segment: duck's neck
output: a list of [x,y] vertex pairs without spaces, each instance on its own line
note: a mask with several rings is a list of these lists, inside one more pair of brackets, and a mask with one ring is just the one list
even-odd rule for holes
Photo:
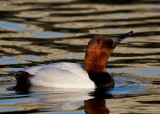
[[114,82],[113,78],[109,75],[110,74],[106,72],[106,67],[107,61],[112,51],[113,50],[102,50],[96,49],[98,50],[87,49],[85,59],[85,64],[84,68],[88,74],[90,79],[94,82],[97,87],[112,87],[114,86]]
[[100,73],[105,72],[107,61],[109,57],[110,53],[107,53],[102,51],[88,50],[87,50],[85,58],[85,64],[84,68],[88,73],[92,73],[94,72],[98,73],[98,72]]

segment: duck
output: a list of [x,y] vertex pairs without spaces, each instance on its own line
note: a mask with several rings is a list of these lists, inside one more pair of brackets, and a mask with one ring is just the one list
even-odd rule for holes
[[86,50],[84,64],[84,69],[80,64],[76,63],[64,62],[51,63],[46,65],[34,66],[27,68],[22,69],[24,70],[18,71],[14,71],[8,74],[11,76],[13,76],[16,78],[17,82],[16,88],[17,87],[37,86],[40,87],[58,88],[69,89],[93,89],[103,87],[114,87],[114,83],[115,83],[113,78],[106,70],[106,65],[109,58],[116,46],[123,40],[133,34],[133,30],[129,32],[121,35],[113,36],[109,36],[105,34],[95,34],[93,38],[92,37],[88,43]]

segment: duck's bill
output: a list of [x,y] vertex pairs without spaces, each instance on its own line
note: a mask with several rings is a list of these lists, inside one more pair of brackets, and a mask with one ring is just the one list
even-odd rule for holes
[[131,31],[127,33],[119,36],[121,39],[127,38],[128,37],[133,34],[133,31]]
[[131,31],[129,32],[119,36],[113,37],[112,38],[112,39],[114,43],[113,48],[114,48],[122,41],[126,38],[133,34],[133,31]]

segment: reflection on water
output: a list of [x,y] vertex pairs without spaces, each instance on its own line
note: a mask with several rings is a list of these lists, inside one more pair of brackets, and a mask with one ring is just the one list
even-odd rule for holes
[[31,28],[24,27],[19,24],[7,22],[0,22],[0,27],[5,28],[13,29],[18,30],[29,30]]
[[[144,114],[148,113],[153,114],[159,114],[160,76],[160,61],[159,54],[160,42],[159,37],[160,33],[159,22],[160,17],[159,12],[160,4],[159,0],[122,0],[120,1],[114,0],[56,0],[52,1],[48,0],[44,1],[38,0],[29,0],[25,1],[15,0],[14,2],[0,1],[0,11],[1,15],[0,22],[0,57],[0,109],[0,113],[24,113],[71,114],[101,114],[140,113]],[[114,78],[116,83],[114,88],[106,90],[86,91],[57,90],[49,88],[40,88],[36,87],[31,89],[29,93],[25,93],[20,91],[11,91],[11,87],[15,86],[16,83],[14,78],[6,75],[9,71],[17,71],[30,66],[54,62],[65,61],[82,63],[83,67],[84,55],[87,43],[91,37],[90,34],[104,34],[106,33],[111,35],[125,33],[132,30],[135,34],[121,43],[115,50],[108,62],[107,70],[111,73]]]
[[22,62],[20,60],[13,58],[0,58],[0,64],[4,64],[13,63],[17,63]]
[[141,75],[146,75],[159,74],[160,72],[160,70],[157,68],[152,69],[154,68],[149,69],[149,68],[144,69],[140,68],[139,68],[135,69],[108,69],[108,72],[125,72],[136,73],[134,72],[139,73],[141,73]]
[[26,60],[33,61],[38,61],[42,58],[35,56],[22,56],[20,57]]
[[36,32],[38,33],[34,33],[33,36],[42,37],[57,37],[55,36],[60,37],[67,36],[67,34],[57,33],[59,32],[55,33],[57,32]]

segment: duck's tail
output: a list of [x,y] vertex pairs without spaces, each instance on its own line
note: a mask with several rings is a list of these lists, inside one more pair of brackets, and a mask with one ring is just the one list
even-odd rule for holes
[[21,71],[11,71],[8,75],[8,76],[12,76],[16,78],[17,80],[20,79],[28,79],[34,76],[28,73],[29,72]]
[[32,76],[32,75],[24,71],[13,71],[9,73],[8,76],[12,76],[16,78],[17,84],[16,82],[16,86],[9,88],[7,89],[10,90],[14,90],[20,93],[28,93],[31,86],[30,79]]

